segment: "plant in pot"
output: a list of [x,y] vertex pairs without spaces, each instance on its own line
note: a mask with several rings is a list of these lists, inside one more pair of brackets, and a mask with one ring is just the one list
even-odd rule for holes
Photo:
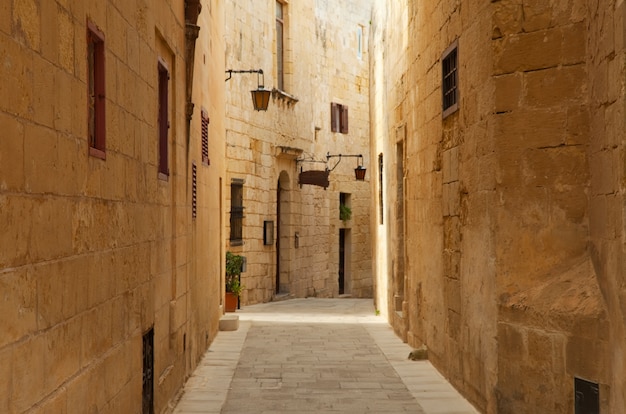
[[344,223],[351,219],[351,217],[352,213],[351,208],[344,204],[340,204],[340,218]]
[[240,281],[240,276],[243,264],[243,256],[234,254],[231,252],[226,252],[226,279],[225,286],[226,290],[225,301],[225,312],[235,312],[237,308],[239,297],[244,287]]

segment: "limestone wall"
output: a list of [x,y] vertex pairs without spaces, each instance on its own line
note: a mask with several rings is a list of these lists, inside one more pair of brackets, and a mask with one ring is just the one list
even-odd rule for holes
[[[397,333],[416,346],[426,342],[432,362],[483,412],[572,412],[574,408],[574,377],[599,383],[601,410],[623,412],[623,364],[612,356],[621,355],[624,342],[623,313],[620,309],[621,251],[616,240],[621,239],[620,177],[619,172],[623,103],[622,93],[623,5],[614,3],[501,1],[484,4],[472,1],[450,2],[401,2],[379,7],[374,16],[375,56],[385,60],[372,62],[372,78],[383,81],[372,89],[372,152],[384,154],[382,224],[378,213],[375,252],[376,301],[385,307]],[[446,118],[441,117],[441,53],[458,39],[459,110]],[[373,208],[379,208],[379,179],[373,190]],[[396,204],[401,198],[404,210]]]
[[[227,171],[224,187],[227,214],[230,210],[230,186],[233,179],[244,180],[243,189],[243,246],[229,241],[230,221],[226,214],[226,248],[247,257],[247,269],[242,278],[245,289],[242,298],[244,304],[271,301],[277,294],[277,265],[279,268],[278,293],[300,297],[313,296],[333,297],[338,295],[339,228],[347,228],[349,234],[347,290],[354,296],[370,297],[372,289],[368,216],[371,169],[368,160],[369,120],[368,81],[369,59],[366,47],[358,58],[357,31],[361,26],[363,43],[367,46],[371,1],[349,1],[338,4],[326,1],[284,2],[284,46],[285,78],[284,91],[274,91],[267,113],[253,111],[249,91],[257,87],[257,74],[235,74],[226,84],[226,144]],[[226,2],[226,69],[263,69],[266,89],[277,89],[276,46],[276,1]],[[326,154],[363,154],[368,172],[365,182],[355,182],[353,169],[357,166],[357,158],[344,158],[330,176],[330,188],[297,184],[300,170],[325,170]],[[348,107],[348,133],[331,132],[331,101]],[[344,224],[339,218],[340,192],[348,193],[353,213],[351,221]],[[276,232],[274,244],[263,245],[263,221],[272,221]],[[277,194],[279,179],[281,189],[280,218],[278,217]],[[338,159],[332,159],[328,166],[333,166]]]
[[[198,70],[209,65],[219,76],[197,76],[198,89],[212,89],[212,93],[194,93],[197,106],[192,122],[196,122],[200,104],[212,110],[212,151],[215,155],[215,170],[198,168],[198,219],[191,219],[191,163],[200,160],[198,127],[194,125],[188,143],[185,92],[186,71],[184,11],[183,1],[144,3],[109,1],[3,1],[0,7],[0,127],[3,132],[0,141],[0,321],[0,411],[8,413],[29,412],[140,412],[142,403],[142,334],[154,327],[154,380],[155,412],[163,412],[214,335],[219,317],[220,259],[223,251],[219,215],[221,201],[210,193],[218,191],[223,147],[223,111],[218,108],[223,97],[223,54],[220,23],[223,11],[217,1],[203,2],[202,34],[197,55]],[[106,160],[89,155],[87,135],[87,21],[98,27],[105,37]],[[158,101],[157,64],[160,57],[170,71],[169,178],[158,179],[157,105]]]
[[[588,91],[590,111],[588,124],[589,144],[587,148],[590,176],[589,201],[590,253],[599,285],[607,307],[610,331],[602,331],[602,339],[609,343],[608,352],[597,371],[586,375],[599,378],[604,386],[603,402],[609,406],[607,412],[622,412],[626,410],[625,382],[626,374],[626,364],[622,356],[626,347],[624,277],[624,162],[624,60],[625,46],[624,42],[625,24],[623,3],[614,1],[602,1],[587,7],[589,29],[587,35],[587,68],[589,72]],[[598,341],[594,337],[593,344]]]

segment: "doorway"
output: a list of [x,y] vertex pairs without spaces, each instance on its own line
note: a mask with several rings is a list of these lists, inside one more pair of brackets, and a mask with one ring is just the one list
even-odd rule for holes
[[339,268],[338,277],[339,295],[343,295],[345,292],[345,237],[346,229],[340,229],[339,238]]
[[142,339],[143,345],[143,364],[142,369],[143,373],[142,396],[142,414],[154,414],[154,330],[152,328],[144,334]]
[[278,294],[280,293],[280,266],[281,234],[281,184],[279,179],[277,186],[276,207],[276,246],[276,263],[275,286],[275,293]]
[[291,256],[293,252],[290,236],[292,235],[291,224],[290,189],[289,176],[286,171],[282,171],[277,182],[276,199],[276,224],[275,228],[276,232],[276,268],[274,293],[283,295],[290,293],[290,287],[293,281],[290,274],[291,268]]
[[351,230],[349,229],[343,228],[339,230],[339,255],[338,278],[338,295],[351,294],[351,278],[350,274],[351,262]]

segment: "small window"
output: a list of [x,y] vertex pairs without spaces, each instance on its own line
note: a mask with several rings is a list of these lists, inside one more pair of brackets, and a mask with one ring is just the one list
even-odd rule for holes
[[158,66],[158,136],[159,148],[158,171],[160,178],[165,179],[169,176],[168,157],[168,139],[170,123],[169,122],[169,92],[168,83],[170,78],[168,70],[164,62],[159,61]]
[[278,89],[283,91],[285,90],[284,81],[284,13],[286,6],[282,3],[276,0],[276,49],[277,83]]
[[349,130],[348,127],[348,107],[344,105],[336,103],[331,103],[331,132],[339,132],[345,134],[347,134]]
[[204,165],[210,165],[209,155],[208,134],[209,119],[207,111],[204,109],[202,109],[201,114],[201,127],[202,149],[202,161]]
[[383,155],[381,152],[378,157],[379,182],[379,192],[378,196],[379,210],[379,223],[381,226],[384,222],[384,193],[383,182],[384,184],[383,177]]
[[357,28],[357,55],[358,59],[362,59],[363,51],[363,26],[359,25]]
[[87,22],[87,46],[88,68],[88,126],[89,154],[93,156],[105,159],[105,103],[106,99],[105,90],[105,74],[104,35],[93,23]]
[[575,377],[574,380],[575,402],[575,414],[600,414],[600,395],[599,384]]
[[197,216],[197,167],[195,162],[193,162],[192,165],[192,219],[195,219]]
[[243,197],[243,180],[235,179],[231,182],[231,200],[230,223],[230,241],[231,245],[239,245],[243,244],[243,239],[242,235],[244,214]]
[[458,41],[456,41],[442,54],[442,88],[443,110],[443,118],[445,118],[458,110]]

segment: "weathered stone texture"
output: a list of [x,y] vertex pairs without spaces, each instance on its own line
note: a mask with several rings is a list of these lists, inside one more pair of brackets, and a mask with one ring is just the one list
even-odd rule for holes
[[[284,92],[297,98],[297,102],[283,94],[274,92],[267,112],[253,112],[248,91],[257,87],[257,74],[235,74],[226,84],[227,143],[226,148],[227,170],[224,189],[229,206],[231,179],[244,179],[243,198],[245,217],[243,221],[243,246],[227,245],[227,249],[247,257],[247,270],[241,276],[245,288],[242,298],[243,304],[270,301],[276,294],[276,268],[280,268],[279,292],[299,297],[313,296],[328,297],[338,296],[339,230],[346,229],[349,247],[346,256],[346,292],[358,297],[372,297],[368,213],[370,192],[368,183],[375,172],[368,159],[369,119],[369,57],[368,53],[370,2],[354,1],[332,5],[322,2],[305,1],[284,3],[285,63]],[[228,69],[263,69],[266,89],[277,88],[275,1],[264,1],[249,7],[237,2],[227,2],[226,55]],[[358,161],[354,158],[343,158],[337,168],[330,173],[330,186],[327,190],[309,185],[299,186],[298,175],[301,170],[323,170],[327,154],[363,154],[367,175],[365,182],[355,182],[354,171]],[[349,130],[347,134],[331,132],[331,101],[348,106]],[[353,215],[345,225],[339,218],[339,192],[349,194]],[[267,219],[274,222],[274,237],[280,244],[280,254],[276,252],[276,245],[263,245],[263,224]],[[360,60],[357,54],[357,28],[363,28],[363,52]],[[281,189],[280,217],[277,217],[277,184]],[[332,168],[339,159],[333,158],[327,165]]]
[[[0,7],[0,72],[4,80],[0,86],[0,229],[0,310],[0,359],[2,363],[0,411],[8,413],[140,412],[142,396],[142,334],[153,326],[155,331],[155,412],[163,412],[217,331],[220,309],[223,237],[219,191],[224,164],[223,45],[222,8],[216,1],[203,1],[202,36],[198,39],[197,68],[210,61],[211,71],[199,69],[192,98],[197,105],[210,109],[212,168],[198,169],[197,219],[191,220],[191,163],[201,159],[199,109],[195,113],[189,141],[186,136],[185,101],[185,47],[184,2],[143,5],[134,2],[30,1],[4,1]],[[104,32],[106,71],[106,160],[89,156],[87,136],[87,99],[86,24],[88,20]],[[170,175],[167,181],[157,179],[157,58],[162,57],[170,68]]]
[[[384,153],[383,183],[376,179],[374,194],[383,186],[383,203],[393,202],[398,181],[390,154],[395,152],[394,131],[401,126],[406,129],[406,201],[405,236],[395,223],[402,212],[385,206],[384,223],[375,236],[376,300],[391,313],[399,309],[387,292],[399,292],[398,280],[387,276],[394,267],[396,246],[406,245],[406,303],[390,318],[397,332],[415,346],[426,343],[432,362],[484,412],[572,412],[574,376],[600,383],[603,410],[621,412],[625,408],[622,394],[610,391],[623,389],[624,364],[613,360],[624,344],[620,243],[623,230],[621,187],[623,179],[623,90],[620,79],[623,75],[623,4],[606,0],[592,6],[585,1],[564,2],[504,0],[484,4],[470,0],[458,2],[405,2],[375,9],[373,20],[374,55],[380,59],[372,62],[373,91],[372,154]],[[459,111],[441,119],[441,53],[457,38],[459,46]],[[378,210],[379,199],[371,206]],[[594,329],[583,328],[593,322]]]

